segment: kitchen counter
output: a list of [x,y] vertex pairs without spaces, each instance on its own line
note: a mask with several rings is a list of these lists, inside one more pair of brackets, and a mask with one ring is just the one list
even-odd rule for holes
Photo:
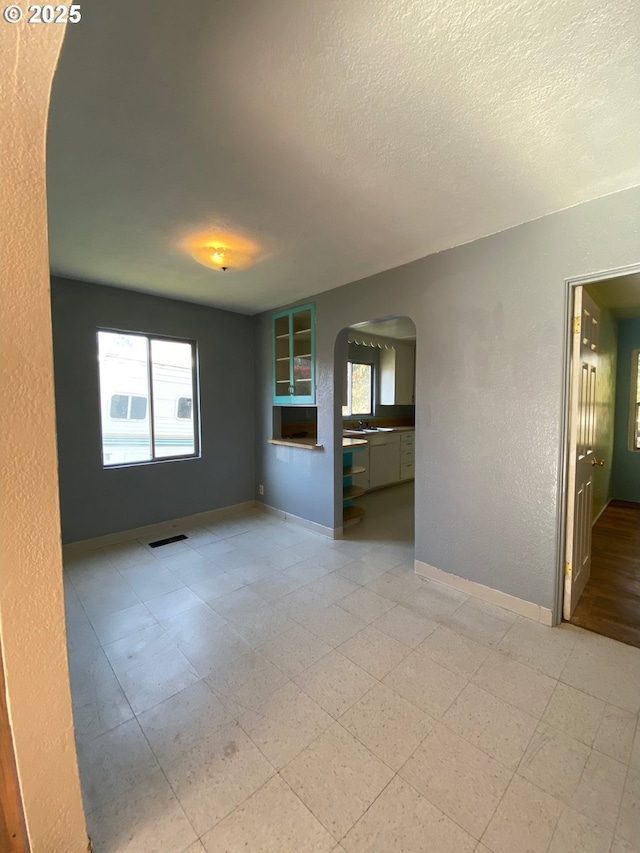
[[383,435],[386,433],[397,433],[415,431],[415,426],[401,426],[397,427],[391,427],[372,429],[343,429],[343,436],[358,436]]

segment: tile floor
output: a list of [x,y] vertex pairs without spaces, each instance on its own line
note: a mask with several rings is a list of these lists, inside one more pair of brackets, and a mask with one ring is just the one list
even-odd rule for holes
[[70,666],[78,751],[88,824],[96,853],[342,852],[512,853],[522,851],[629,853],[640,850],[640,650],[567,625],[552,630],[413,575],[412,487],[407,484],[364,497],[368,518],[335,542],[255,510],[187,531],[188,540],[151,551],[142,541],[111,547],[65,561]]

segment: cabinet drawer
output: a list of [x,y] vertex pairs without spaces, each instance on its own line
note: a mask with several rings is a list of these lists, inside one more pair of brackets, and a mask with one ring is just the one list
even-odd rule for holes
[[413,448],[401,447],[401,464],[406,464],[415,462],[415,453]]
[[403,462],[400,469],[400,480],[410,479],[414,478],[414,462],[406,463]]
[[401,433],[401,443],[403,446],[412,445],[412,447],[415,443],[415,432],[409,432],[407,433]]

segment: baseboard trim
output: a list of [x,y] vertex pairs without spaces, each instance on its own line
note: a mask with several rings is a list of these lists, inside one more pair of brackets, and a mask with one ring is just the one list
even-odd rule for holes
[[501,591],[441,570],[422,561],[415,560],[415,573],[419,576],[455,589],[476,598],[498,606],[509,611],[549,626],[553,625],[553,615],[551,610]]
[[331,539],[343,539],[343,527],[331,528],[276,508],[264,503],[257,502],[256,507],[269,514],[297,525]]
[[240,514],[258,505],[252,500],[237,504],[155,524],[104,535],[63,545],[63,551],[66,556],[74,556],[98,549],[139,539],[162,538],[163,534],[173,533],[194,526],[206,525],[207,523]]

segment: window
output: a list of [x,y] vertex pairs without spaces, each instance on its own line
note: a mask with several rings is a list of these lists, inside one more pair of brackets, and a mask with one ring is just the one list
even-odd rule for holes
[[632,411],[631,415],[632,423],[632,449],[636,450],[640,450],[640,349],[633,350],[632,357],[631,380],[631,393]]
[[192,397],[179,397],[177,403],[177,411],[176,415],[178,419],[192,419]]
[[146,417],[147,403],[147,398],[143,396],[115,394],[111,397],[110,410],[110,418],[118,420],[144,420]]
[[141,334],[99,330],[97,334],[101,414],[103,463],[105,467],[198,456],[198,440],[197,407],[192,404],[197,399],[196,352],[195,342],[153,337]]
[[373,393],[373,366],[369,364],[347,361],[347,405],[342,407],[342,416],[372,415]]

